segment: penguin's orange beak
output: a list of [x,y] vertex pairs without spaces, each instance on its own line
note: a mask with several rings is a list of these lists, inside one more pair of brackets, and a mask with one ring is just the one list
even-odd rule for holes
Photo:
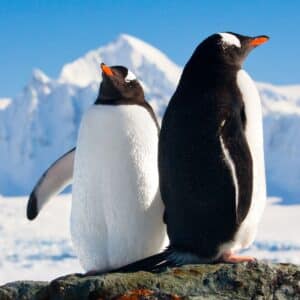
[[112,69],[103,63],[102,62],[100,66],[103,73],[108,76],[113,76],[113,74]]
[[258,46],[268,41],[269,39],[269,37],[265,36],[261,36],[253,38],[250,42],[250,45],[254,47]]

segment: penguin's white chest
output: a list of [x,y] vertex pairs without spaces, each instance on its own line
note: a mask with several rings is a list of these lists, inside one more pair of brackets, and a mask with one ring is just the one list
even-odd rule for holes
[[235,237],[235,244],[234,248],[238,249],[248,247],[253,241],[256,235],[257,227],[263,212],[266,200],[266,192],[265,169],[264,160],[263,137],[263,132],[262,111],[260,97],[257,89],[252,79],[244,70],[240,70],[237,75],[237,82],[245,105],[246,125],[245,133],[252,157],[253,165],[253,187],[251,205],[248,214],[239,229]]
[[73,186],[73,199],[71,217],[71,234],[75,250],[83,267],[87,270],[95,269],[105,271],[118,267],[153,254],[159,251],[165,237],[165,227],[162,220],[163,207],[159,192],[157,160],[158,134],[156,126],[148,111],[144,108],[136,105],[120,105],[116,106],[104,105],[94,105],[84,116],[81,124],[75,158]]

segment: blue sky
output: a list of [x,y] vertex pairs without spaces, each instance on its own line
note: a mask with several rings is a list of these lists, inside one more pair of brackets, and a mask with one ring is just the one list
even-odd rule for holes
[[240,0],[200,1],[187,0],[183,1],[148,1],[138,0],[126,1],[58,0],[23,1],[19,0],[1,0],[0,15],[0,97],[15,95],[29,79],[33,68],[38,67],[51,77],[57,77],[63,64],[76,58],[88,51],[115,39],[120,33],[127,33],[138,37],[150,43],[164,51],[172,60],[181,65],[185,63],[198,43],[207,36],[215,32],[224,31],[231,31],[251,35],[266,34],[271,36],[271,40],[266,44],[255,50],[248,59],[245,68],[256,80],[280,84],[287,84],[300,83],[300,61],[298,57],[300,52],[300,2],[293,0],[280,1],[276,0],[258,0],[244,1]]

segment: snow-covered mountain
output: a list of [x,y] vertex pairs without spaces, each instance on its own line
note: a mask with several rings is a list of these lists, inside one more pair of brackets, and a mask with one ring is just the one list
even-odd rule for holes
[[283,197],[285,203],[291,203],[300,202],[300,85],[296,86],[275,86],[263,83],[257,83],[262,98],[264,118],[264,134],[265,152],[268,187],[268,191],[270,195],[277,195]]
[[[99,65],[101,61],[109,65],[123,64],[131,69],[143,83],[147,98],[157,113],[161,116],[176,86],[182,69],[175,64],[165,55],[157,49],[146,43],[134,37],[127,35],[121,35],[117,40],[105,46],[89,52],[80,58],[63,66],[59,78],[51,79],[40,70],[34,70],[30,81],[20,93],[12,99],[0,99],[0,194],[13,195],[28,194],[36,181],[47,166],[63,153],[75,145],[78,128],[83,112],[95,99],[101,77]],[[280,87],[267,84],[257,83],[263,99],[265,131],[265,145],[269,191],[270,195],[282,196],[290,202],[300,200],[300,86],[290,86]]]

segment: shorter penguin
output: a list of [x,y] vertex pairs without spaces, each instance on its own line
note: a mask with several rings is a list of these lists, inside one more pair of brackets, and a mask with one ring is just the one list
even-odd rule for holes
[[87,271],[95,271],[103,273],[154,254],[161,250],[166,237],[166,230],[163,221],[163,204],[160,197],[157,158],[159,126],[152,108],[145,100],[143,89],[134,75],[126,67],[120,66],[109,67],[105,64],[101,64],[103,78],[96,101],[92,107],[87,110],[81,122],[76,149],[72,150],[57,161],[48,169],[39,181],[31,194],[28,204],[27,214],[29,219],[33,219],[52,195],[57,193],[73,178],[73,194],[71,214],[71,235],[75,251],[83,268]]
[[168,106],[162,122],[159,145],[159,161],[160,189],[165,208],[164,218],[170,242],[168,249],[164,252],[122,268],[117,271],[135,271],[140,270],[151,271],[187,264],[205,263],[222,261],[232,263],[255,260],[253,257],[237,255],[236,251],[250,246],[254,239],[266,200],[266,189],[263,144],[262,112],[260,99],[256,86],[250,77],[241,67],[249,51],[269,40],[266,36],[250,37],[228,32],[215,34],[209,37],[200,44],[184,68],[179,84]]

